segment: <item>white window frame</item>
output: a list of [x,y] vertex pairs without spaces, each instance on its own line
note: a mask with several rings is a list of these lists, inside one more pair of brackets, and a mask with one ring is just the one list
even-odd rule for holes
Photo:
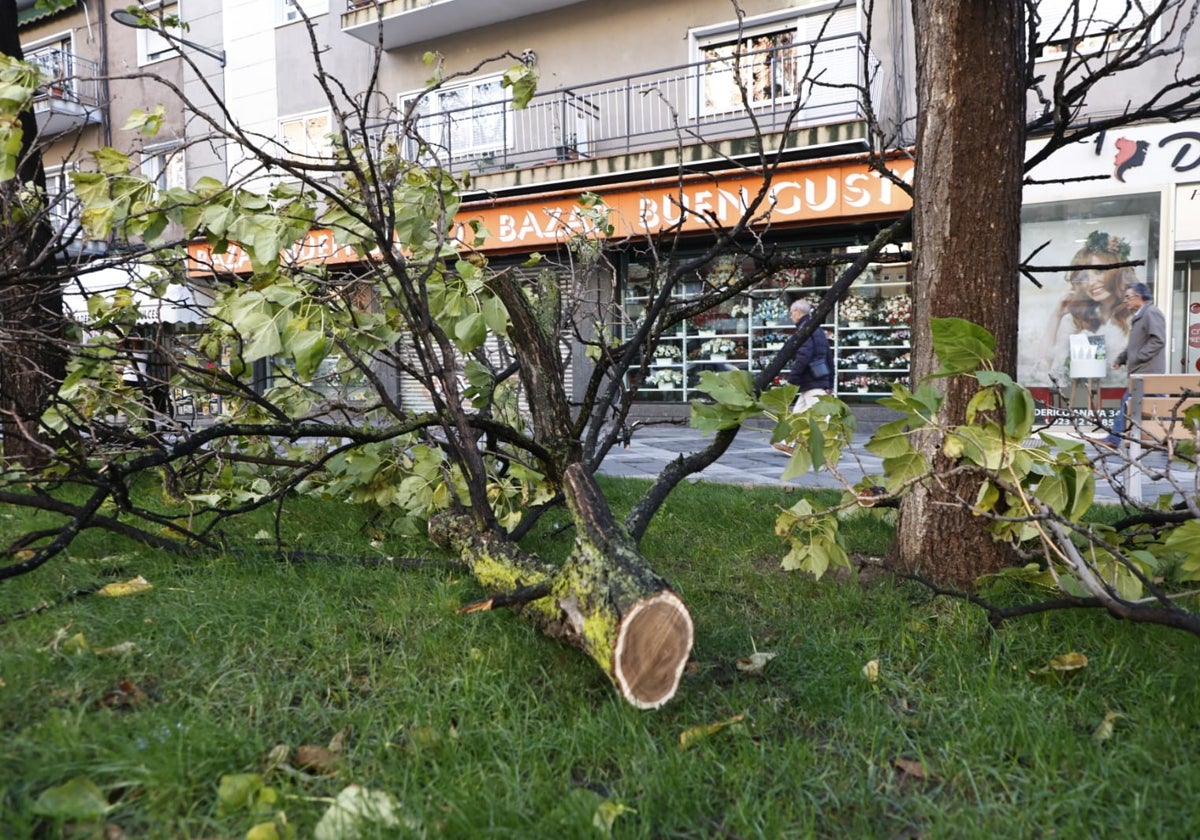
[[[45,167],[46,187],[45,194],[51,225],[56,234],[65,242],[79,235],[81,229],[79,219],[73,215],[73,187],[69,175],[78,168],[73,163],[55,167],[51,166]],[[58,202],[61,198],[66,206]]]
[[[1038,0],[1039,14],[1045,6],[1049,10],[1043,14],[1039,28],[1036,61],[1041,62],[1062,60],[1072,55],[1080,56],[1095,55],[1119,47],[1127,41],[1139,39],[1144,31],[1142,20],[1137,17],[1137,5],[1123,0],[1079,0],[1080,14],[1101,15],[1101,24],[1089,27],[1093,17],[1079,19],[1079,33],[1072,44],[1070,10],[1074,0]],[[1151,41],[1161,38],[1161,21],[1156,21],[1150,32]],[[1120,28],[1114,32],[1108,32],[1117,23],[1120,18]]]
[[[139,67],[178,57],[180,54],[177,43],[173,42],[152,30],[140,28],[136,30],[137,40],[137,59]],[[175,15],[184,21],[181,2],[177,0],[173,2],[144,3],[144,9],[157,19],[160,15]],[[172,35],[181,38],[187,37],[181,28],[170,28],[165,30]]]
[[[24,47],[25,60],[38,66],[46,76],[44,87],[51,98],[75,100],[74,59],[74,40],[72,31],[67,31],[37,41]],[[60,68],[60,76],[56,78],[52,68],[44,62],[38,60],[38,52],[55,49],[66,55],[67,66]],[[56,96],[53,91],[56,86],[56,82],[62,92]]]
[[[299,163],[310,163],[327,162],[332,158],[333,150],[328,137],[334,130],[332,116],[328,109],[320,110],[288,115],[279,117],[277,127],[277,137],[285,155]],[[300,127],[305,146],[300,150],[288,144],[285,126],[296,124]],[[319,136],[314,135],[307,124],[311,121],[324,117],[325,131]]]
[[[504,154],[512,149],[513,131],[505,130],[511,101],[511,89],[501,85],[502,75],[488,75],[441,87],[431,91],[412,91],[398,96],[398,106],[403,113],[413,101],[420,97],[419,105],[413,113],[417,129],[427,145],[441,161],[475,159]],[[493,85],[500,98],[478,103],[472,103],[465,108],[443,109],[442,103],[463,91],[474,92]],[[488,111],[481,116],[497,120],[500,126],[499,137],[475,138],[476,132],[482,122],[474,115],[484,107]],[[409,147],[407,157],[416,159],[415,149]],[[464,132],[470,135],[464,142]]]
[[[863,31],[857,4],[848,0],[825,0],[800,7],[792,7],[769,13],[692,29],[688,33],[690,61],[699,68],[709,57],[706,52],[715,47],[731,43],[739,38],[744,41],[770,34],[789,32],[793,34],[793,44],[798,51],[815,38],[826,17],[837,10],[844,13],[841,23],[858,32]],[[708,102],[704,92],[706,81],[703,69],[698,69],[690,84],[688,100],[693,119],[701,119],[740,112],[744,107],[740,101],[713,105]],[[751,107],[777,107],[795,100],[796,91],[773,95],[751,103]],[[796,61],[807,62],[807,55],[797,55]],[[804,87],[804,79],[796,79],[796,87]],[[836,31],[827,31],[827,37],[842,34]]]
[[185,148],[178,143],[169,143],[143,148],[141,155],[140,169],[143,176],[153,181],[158,190],[177,188],[186,189],[186,165]]

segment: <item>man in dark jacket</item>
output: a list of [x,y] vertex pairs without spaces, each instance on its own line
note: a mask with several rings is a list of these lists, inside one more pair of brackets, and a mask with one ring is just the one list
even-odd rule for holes
[[[829,342],[824,330],[819,327],[797,348],[787,381],[800,389],[792,412],[800,413],[815,405],[820,396],[828,394],[832,387],[832,371],[829,362]],[[789,314],[798,331],[809,322],[812,306],[808,301],[801,299],[791,303]]]
[[[1127,365],[1130,374],[1161,374],[1166,372],[1165,321],[1164,313],[1152,303],[1152,292],[1147,284],[1139,282],[1134,284],[1124,292],[1124,304],[1133,314],[1130,324],[1130,332],[1126,350],[1122,351],[1113,362],[1114,369]],[[1116,448],[1121,444],[1126,425],[1126,415],[1129,393],[1126,389],[1111,432],[1106,438],[1095,441],[1097,445],[1109,448]]]
[[[833,362],[828,339],[823,328],[817,327],[810,336],[801,343],[796,351],[793,363],[787,377],[788,383],[798,386],[799,392],[792,409],[793,413],[801,413],[815,405],[821,396],[831,392],[833,375]],[[811,303],[803,299],[792,302],[788,312],[798,331],[808,323],[812,307]],[[790,455],[794,449],[790,444],[779,442],[772,444],[775,449]]]

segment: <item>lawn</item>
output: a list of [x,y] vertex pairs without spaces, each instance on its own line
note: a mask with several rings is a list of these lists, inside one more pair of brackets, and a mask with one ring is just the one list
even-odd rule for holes
[[[142,574],[154,588],[128,597],[83,596],[0,626],[0,837],[105,836],[38,816],[56,788],[74,779],[91,780],[108,802],[109,837],[238,838],[282,810],[298,837],[311,837],[333,799],[351,783],[391,797],[396,823],[361,832],[366,837],[591,837],[609,824],[616,837],[1188,837],[1200,834],[1200,649],[1193,637],[1080,611],[1034,617],[991,630],[980,611],[883,578],[816,581],[778,569],[783,548],[771,532],[775,507],[794,503],[794,493],[702,484],[681,487],[642,544],[653,565],[678,587],[697,623],[693,661],[676,698],[659,712],[640,712],[622,703],[589,659],[536,633],[511,611],[457,615],[456,608],[486,594],[460,569],[422,541],[375,540],[364,510],[297,501],[286,520],[293,540],[312,554],[286,563],[241,538],[223,558],[184,561],[86,535],[65,559],[0,586],[0,619],[72,591]],[[279,796],[260,816],[220,789],[222,778],[241,774]],[[882,552],[890,533],[876,519],[847,523],[851,551]],[[567,551],[571,535],[547,520],[529,542],[548,558]],[[1053,657],[1073,651],[1089,657],[1079,671],[1041,673]],[[642,485],[610,478],[603,483],[620,510]],[[761,673],[744,673],[736,664],[756,651],[776,654]],[[98,654],[127,642],[137,650]]]

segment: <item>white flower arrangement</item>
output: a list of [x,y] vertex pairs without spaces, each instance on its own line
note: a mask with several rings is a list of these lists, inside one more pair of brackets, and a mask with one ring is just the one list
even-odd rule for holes
[[701,348],[702,352],[707,355],[727,355],[735,350],[735,343],[728,339],[718,338],[704,342]]
[[905,344],[909,342],[911,337],[911,332],[907,329],[900,329],[902,330],[897,330],[891,333],[891,337],[894,342]]
[[879,313],[883,322],[890,325],[908,324],[911,320],[912,312],[912,305],[911,298],[904,293],[885,299],[880,309]]
[[673,369],[661,369],[655,371],[648,377],[648,381],[659,386],[665,385],[671,387],[679,387],[683,381],[682,373]]
[[751,313],[751,307],[749,303],[736,303],[730,307],[729,313],[731,317],[738,318],[742,318],[749,317]]
[[896,369],[904,369],[910,367],[911,361],[911,354],[906,352],[898,355],[893,359],[891,361],[889,367]]
[[842,319],[851,322],[866,321],[872,313],[871,303],[867,299],[852,293],[841,302],[839,314]]
[[669,343],[662,343],[656,347],[653,354],[656,358],[663,359],[679,360],[681,357],[681,350],[677,345]]
[[722,288],[732,284],[741,279],[741,272],[736,259],[730,255],[716,259],[711,265],[704,281],[712,288]]
[[860,367],[875,368],[883,367],[883,361],[879,355],[873,352],[867,351],[859,351],[850,355],[848,361]]

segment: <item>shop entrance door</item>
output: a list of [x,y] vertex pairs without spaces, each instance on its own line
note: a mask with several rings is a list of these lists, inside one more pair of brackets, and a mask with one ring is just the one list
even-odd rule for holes
[[1167,372],[1200,372],[1200,252],[1176,254],[1174,276],[1174,327],[1170,332],[1167,363]]

